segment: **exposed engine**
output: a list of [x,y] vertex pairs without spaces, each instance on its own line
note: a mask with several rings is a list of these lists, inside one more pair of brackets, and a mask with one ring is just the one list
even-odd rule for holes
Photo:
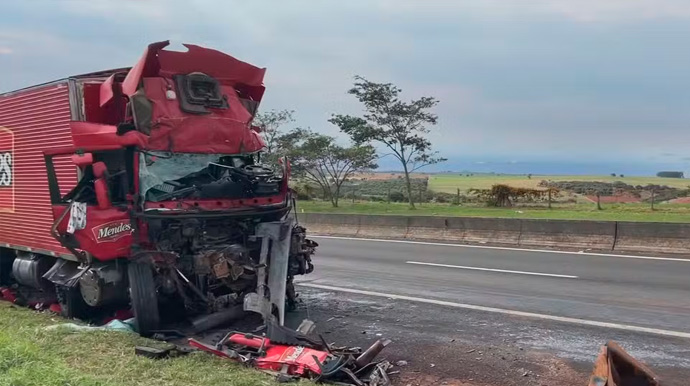
[[[238,220],[192,218],[181,220],[171,219],[149,220],[149,236],[161,253],[160,260],[168,263],[159,264],[158,287],[160,293],[174,299],[182,298],[187,311],[193,313],[209,313],[216,312],[241,303],[245,294],[255,291],[260,258],[261,244],[252,236],[255,232],[256,218]],[[289,308],[294,306],[296,296],[292,283],[294,276],[309,273],[314,269],[310,258],[318,244],[306,238],[305,228],[296,225],[292,230],[288,269],[287,304]]]

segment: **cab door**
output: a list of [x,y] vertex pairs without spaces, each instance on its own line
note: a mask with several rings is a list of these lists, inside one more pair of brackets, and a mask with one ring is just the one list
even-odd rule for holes
[[72,154],[71,159],[78,171],[79,177],[76,186],[70,187],[61,186],[55,173],[54,159],[59,154],[45,155],[48,176],[54,222],[52,230],[54,237],[80,259],[89,256],[102,261],[129,256],[133,240],[134,227],[129,214],[132,186],[131,182],[132,156],[131,151],[119,150]]

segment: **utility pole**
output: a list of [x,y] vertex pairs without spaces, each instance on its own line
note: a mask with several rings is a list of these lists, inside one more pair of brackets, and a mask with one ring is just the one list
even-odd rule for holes
[[457,188],[456,205],[460,206],[460,190],[461,189]]

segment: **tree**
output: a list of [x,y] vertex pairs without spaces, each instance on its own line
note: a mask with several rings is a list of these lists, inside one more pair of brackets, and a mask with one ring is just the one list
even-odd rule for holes
[[355,145],[348,147],[344,147],[337,144],[335,138],[305,130],[297,129],[287,135],[293,134],[295,139],[294,146],[288,155],[291,160],[292,168],[295,174],[310,182],[317,184],[322,188],[327,199],[331,200],[332,206],[337,208],[343,183],[355,173],[360,171],[377,168],[375,148],[369,145]]
[[610,173],[611,177],[616,177],[616,173],[611,173],[611,175]]
[[376,142],[383,144],[401,164],[404,172],[408,200],[411,208],[415,209],[410,178],[410,173],[426,166],[447,160],[439,157],[438,153],[431,150],[431,143],[425,136],[430,132],[428,127],[437,124],[437,116],[430,111],[438,102],[434,97],[424,97],[408,102],[402,101],[399,97],[402,90],[390,83],[375,83],[357,75],[353,88],[347,92],[355,97],[364,105],[365,113],[362,118],[346,115],[334,115],[330,122],[338,126],[341,131],[349,135],[356,144],[362,144]]
[[681,171],[661,171],[656,174],[657,177],[670,178],[684,178],[684,173]]
[[280,110],[282,111],[272,110],[265,113],[257,113],[253,121],[254,125],[260,128],[263,137],[266,145],[266,152],[268,157],[268,161],[277,161],[278,158],[285,154],[277,154],[281,148],[281,140],[285,135],[283,131],[281,131],[281,127],[294,121],[293,115],[295,111],[289,110]]

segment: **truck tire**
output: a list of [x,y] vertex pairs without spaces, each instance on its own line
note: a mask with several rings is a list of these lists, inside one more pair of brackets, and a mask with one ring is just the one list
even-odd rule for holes
[[60,313],[63,317],[71,319],[83,319],[88,317],[87,307],[88,306],[83,299],[78,286],[72,287],[56,285],[56,296],[61,309]]
[[158,305],[158,299],[152,269],[149,264],[134,262],[128,263],[128,276],[132,311],[135,318],[135,326],[140,335],[145,336],[151,336],[153,332],[159,328],[160,320]]

